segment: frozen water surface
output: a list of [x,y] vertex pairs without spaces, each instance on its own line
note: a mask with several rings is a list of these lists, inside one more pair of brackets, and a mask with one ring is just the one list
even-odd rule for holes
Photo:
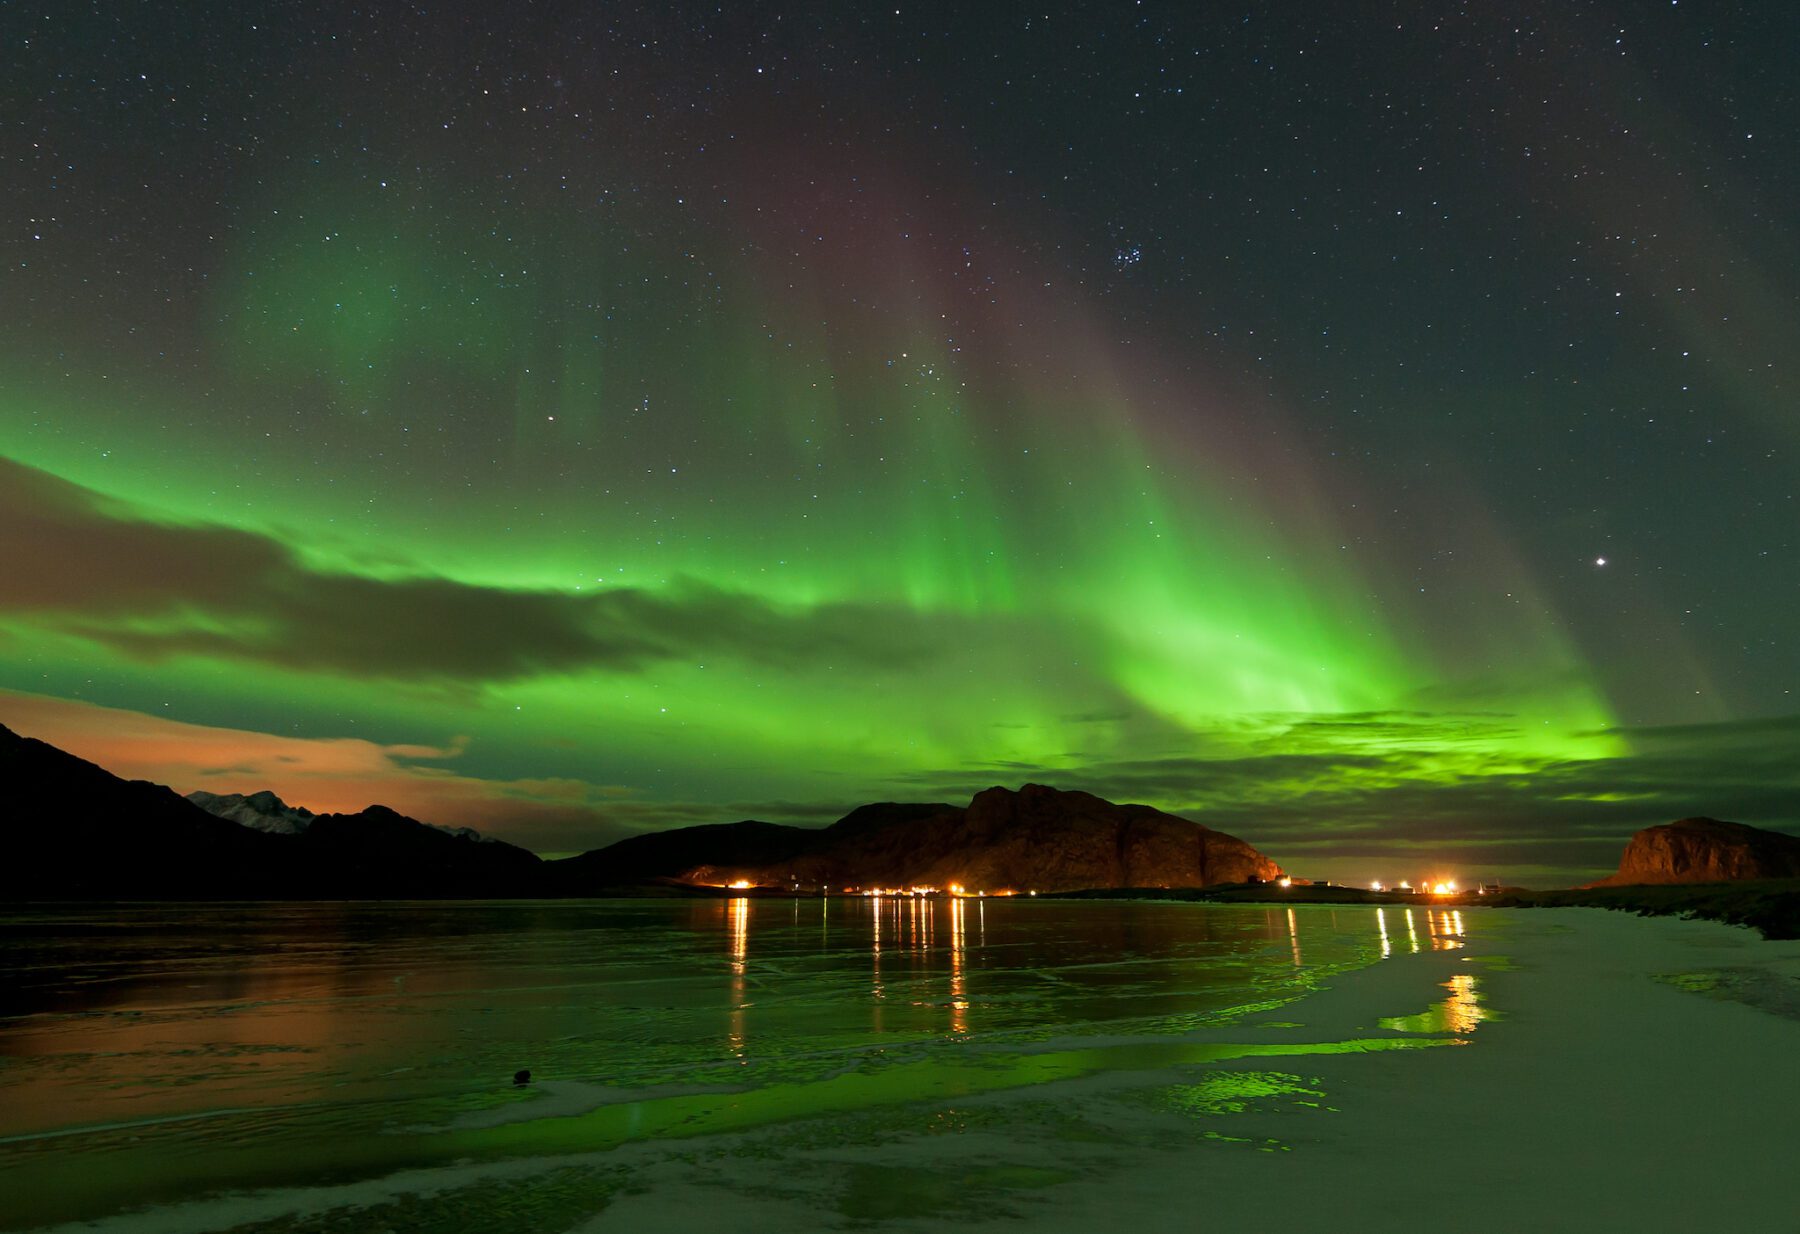
[[1429,909],[1296,908],[1028,900],[734,898],[672,901],[111,906],[13,911],[0,920],[0,1229],[84,1223],[128,1231],[519,1230],[690,1228],[928,1228],[945,1222],[1043,1217],[1069,1189],[1100,1186],[1120,1151],[1283,1151],[1281,1141],[1233,1131],[1246,1109],[1329,1112],[1331,1095],[1306,1068],[1315,1055],[1460,1044],[1482,1019],[1479,962],[1440,987],[1422,976],[1385,1022],[1334,1033],[1294,1021],[1291,1003],[1334,975],[1397,955],[1463,948],[1476,915]]

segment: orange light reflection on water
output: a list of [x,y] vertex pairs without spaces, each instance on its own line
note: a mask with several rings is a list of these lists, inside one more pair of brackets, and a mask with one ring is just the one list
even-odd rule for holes
[[1471,1032],[1488,1017],[1480,1005],[1477,992],[1477,983],[1474,975],[1465,973],[1454,976],[1445,984],[1450,992],[1449,998],[1442,1004],[1445,1028],[1450,1032],[1460,1034]]
[[871,990],[871,1022],[875,1031],[880,1032],[884,1026],[884,1006],[885,991],[882,976],[882,917],[884,905],[883,898],[878,894],[868,901],[872,911]]
[[734,897],[727,902],[731,981],[731,1007],[728,1035],[728,1047],[734,1056],[741,1058],[745,1054],[746,988],[750,901],[747,897]]
[[965,980],[966,912],[964,900],[957,898],[950,902],[951,926],[950,1027],[953,1034],[963,1035],[968,1032],[968,1002]]
[[1466,934],[1460,911],[1427,909],[1427,923],[1433,950],[1453,950],[1461,948],[1465,945],[1461,938]]
[[[340,963],[285,959],[279,963],[213,971],[200,966],[182,975],[180,986],[140,1005],[124,1004],[117,1013],[20,1017],[8,1024],[1,1072],[0,1136],[56,1125],[158,1116],[192,1109],[192,1085],[204,1085],[220,1105],[321,1102],[379,1089],[384,1081],[371,1075],[364,1060],[426,1047],[416,1038],[402,1046],[360,1027],[371,1010],[404,997],[405,975],[373,967],[359,969]],[[120,1067],[103,1083],[72,1083],[54,1069],[35,1067],[14,1076],[8,1065],[61,1055],[78,1060],[119,1060]],[[339,1072],[358,1076],[348,1083],[338,1078]],[[321,917],[334,906],[315,909]]]

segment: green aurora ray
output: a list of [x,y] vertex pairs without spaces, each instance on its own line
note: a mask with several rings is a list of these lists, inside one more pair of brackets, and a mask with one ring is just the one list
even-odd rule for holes
[[[182,427],[180,396],[137,374],[60,401],[48,382],[14,381],[0,444],[10,456],[125,503],[117,518],[236,529],[284,544],[312,572],[387,582],[436,578],[497,594],[704,596],[712,609],[752,602],[776,625],[831,611],[856,628],[811,648],[741,645],[709,654],[703,629],[685,654],[639,663],[465,676],[452,664],[397,680],[180,637],[184,624],[231,626],[230,614],[138,612],[72,630],[57,610],[9,618],[8,681],[67,693],[104,666],[103,702],[141,710],[175,688],[189,717],[214,722],[276,712],[306,734],[379,733],[388,741],[468,742],[463,764],[482,776],[564,776],[677,800],[854,801],[897,785],[1015,778],[1013,772],[1162,757],[1409,756],[1404,778],[1450,781],[1620,753],[1607,705],[1542,600],[1532,598],[1501,627],[1434,648],[1323,516],[1299,443],[1247,444],[1244,411],[1198,384],[1136,379],[1074,295],[1051,287],[1022,306],[971,305],[962,288],[861,268],[856,305],[803,294],[772,298],[753,262],[706,259],[727,232],[632,244],[648,222],[580,239],[573,218],[518,246],[473,219],[421,233],[379,190],[325,192],[246,244],[215,294],[217,397],[264,409],[234,430],[228,415]],[[1498,722],[1322,730],[1317,716],[1422,711],[1417,700],[1469,664],[1501,664],[1514,679]],[[1349,761],[1330,772],[1379,784],[1393,772]],[[850,234],[837,260],[867,268],[868,238]],[[1427,711],[1493,712],[1493,697],[1447,707],[1441,696]],[[263,426],[273,409],[292,426],[279,442]]]

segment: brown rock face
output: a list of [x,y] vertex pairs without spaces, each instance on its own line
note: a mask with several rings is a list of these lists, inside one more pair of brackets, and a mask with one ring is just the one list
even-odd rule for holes
[[1641,830],[1627,843],[1617,872],[1591,886],[1719,882],[1745,880],[1800,878],[1800,838],[1743,824],[1706,818],[1690,818]]
[[879,806],[893,821],[869,818],[869,806],[824,831],[813,850],[781,862],[733,871],[733,875],[758,883],[837,887],[961,885],[970,890],[1053,891],[1113,887],[1191,887],[1280,878],[1281,868],[1246,843],[1234,837],[1142,805],[1116,805],[1092,795],[1030,784],[1017,791],[995,786],[976,795],[967,808]]

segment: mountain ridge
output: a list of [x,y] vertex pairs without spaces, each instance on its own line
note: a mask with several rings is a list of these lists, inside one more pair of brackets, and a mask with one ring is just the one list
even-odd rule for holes
[[272,793],[202,795],[221,812],[210,811],[165,786],[123,779],[88,761],[0,725],[0,799],[10,802],[12,826],[4,832],[10,860],[0,864],[0,898],[370,898],[519,895],[541,892],[543,862],[536,855],[516,846],[432,826],[378,805],[352,815],[318,814],[285,804]]
[[1202,886],[1280,876],[1279,866],[1240,839],[1142,805],[1118,805],[1089,794],[1036,785],[984,789],[963,807],[940,802],[879,802],[860,805],[823,829],[749,820],[649,833],[555,862],[468,829],[440,828],[376,804],[352,814],[320,814],[289,804],[271,791],[181,796],[165,786],[121,779],[93,764],[0,725],[0,792],[18,806],[13,861],[0,887],[7,898],[91,896],[158,898],[564,896],[651,885],[695,889],[736,883],[823,891],[857,887],[930,884],[1044,890],[1139,886]]
[[[180,795],[166,786],[123,779],[92,763],[0,725],[0,797],[13,807],[5,835],[11,860],[0,864],[0,898],[154,898],[591,896],[650,886],[694,891],[735,886],[828,892],[921,886],[1024,891],[1203,888],[1277,880],[1282,868],[1242,839],[1152,807],[1039,784],[982,789],[964,807],[942,802],[876,802],[857,806],[826,827],[803,827],[750,819],[641,834],[567,858],[547,862],[528,850],[465,828],[439,827],[376,804],[351,814],[317,814],[269,792]],[[1800,878],[1800,836],[1697,816],[1642,829],[1627,842],[1618,871],[1588,887]]]
[[272,791],[263,790],[248,794],[215,794],[201,789],[186,794],[186,799],[214,816],[226,819],[255,830],[276,834],[299,834],[309,827],[315,815],[307,808],[290,806]]

